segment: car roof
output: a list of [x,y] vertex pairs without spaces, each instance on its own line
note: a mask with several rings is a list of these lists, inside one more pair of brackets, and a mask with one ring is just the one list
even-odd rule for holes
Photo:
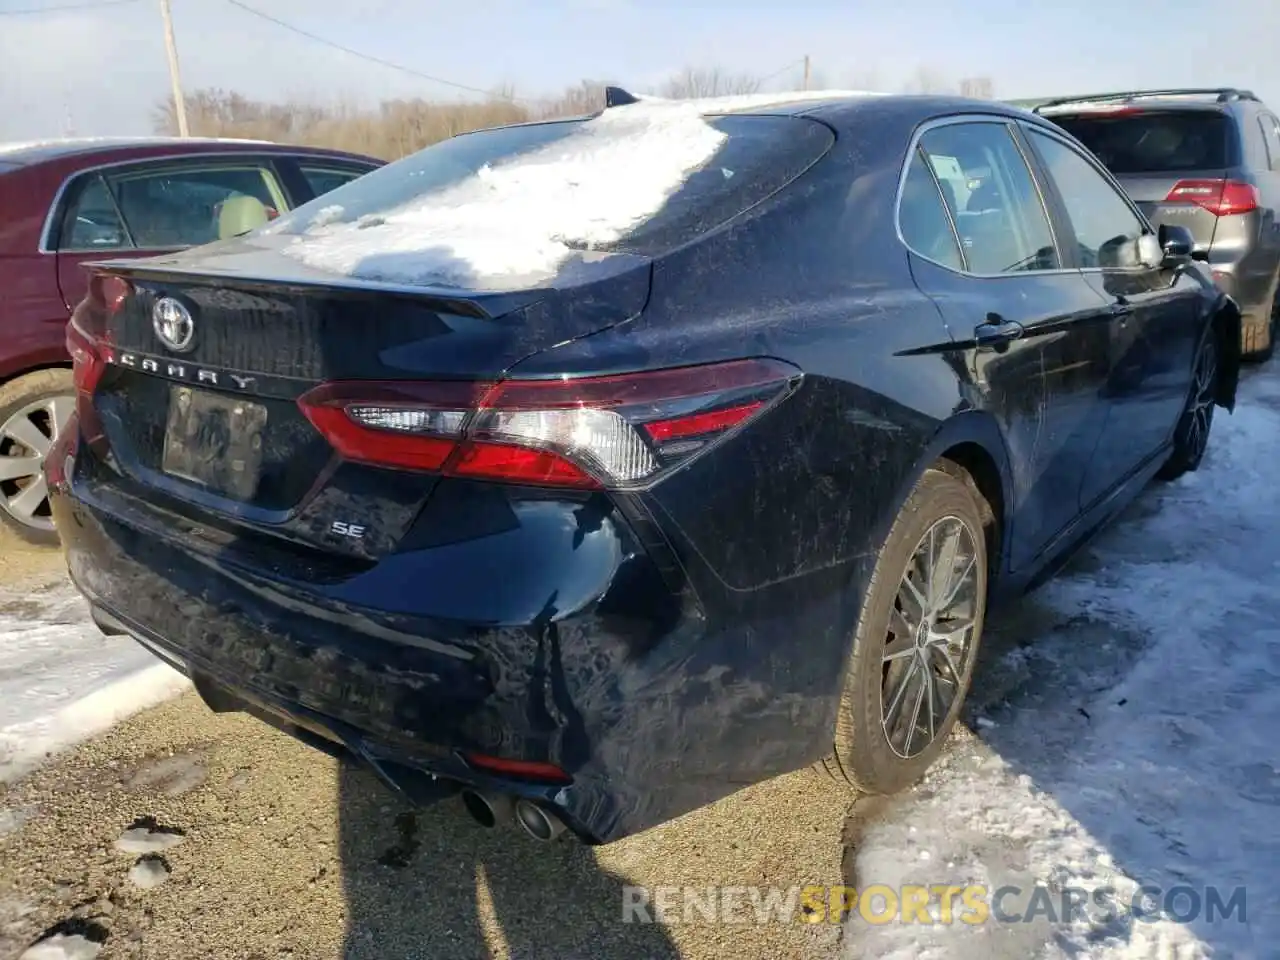
[[15,166],[23,166],[80,156],[107,154],[126,159],[131,152],[150,152],[157,148],[171,148],[171,152],[176,154],[217,150],[233,150],[238,146],[259,150],[280,151],[327,155],[360,156],[342,151],[328,150],[311,147],[286,145],[270,141],[249,139],[151,136],[138,137],[71,138],[21,142],[0,142],[0,163]]
[[[655,97],[636,97],[635,103],[692,105],[708,116],[740,114],[749,115],[811,117],[838,127],[853,120],[857,114],[871,106],[900,111],[904,117],[922,120],[939,115],[969,113],[986,113],[1033,121],[1040,119],[1035,114],[1007,102],[950,95],[916,94],[899,94],[858,90],[819,90],[815,91],[736,95],[676,101]],[[493,129],[591,120],[596,114],[508,124]],[[609,109],[625,109],[629,104],[623,103]]]

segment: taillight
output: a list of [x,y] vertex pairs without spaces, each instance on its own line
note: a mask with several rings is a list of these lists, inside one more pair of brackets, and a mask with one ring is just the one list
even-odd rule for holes
[[1194,204],[1218,216],[1224,216],[1247,213],[1260,207],[1260,194],[1253,184],[1232,180],[1210,179],[1180,180],[1169,192],[1164,203]]
[[802,376],[796,368],[776,360],[753,359],[614,376],[548,380],[509,380],[494,384],[442,382],[346,382],[321,385],[298,400],[301,410],[344,458],[381,466],[441,472],[445,474],[558,487],[626,489],[644,487],[738,429],[796,389]]
[[80,330],[74,322],[67,325],[66,332],[66,349],[73,362],[73,377],[77,392],[92,395],[105,369],[105,363],[97,344]]
[[133,292],[133,286],[121,277],[94,273],[90,280],[87,296],[75,307],[66,329],[66,349],[73,362],[73,377],[76,390],[76,411],[80,426],[91,443],[101,437],[101,426],[92,405],[93,395],[105,371],[110,349],[107,321],[121,311]]
[[484,772],[501,776],[540,781],[555,784],[567,784],[572,782],[572,778],[563,770],[554,764],[543,762],[507,759],[474,753],[463,753],[464,758],[471,766]]

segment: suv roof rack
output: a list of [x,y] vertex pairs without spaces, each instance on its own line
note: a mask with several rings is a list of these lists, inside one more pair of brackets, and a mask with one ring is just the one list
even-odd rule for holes
[[1057,98],[1045,101],[1034,108],[1037,113],[1044,109],[1069,104],[1124,102],[1138,99],[1201,96],[1213,97],[1218,103],[1223,103],[1243,100],[1258,101],[1258,97],[1251,91],[1228,87],[1221,88],[1175,88],[1116,92]]

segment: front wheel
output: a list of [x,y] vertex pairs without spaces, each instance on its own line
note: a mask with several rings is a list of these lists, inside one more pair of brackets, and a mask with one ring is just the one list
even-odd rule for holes
[[916,782],[940,754],[960,712],[969,687],[982,632],[987,596],[987,560],[982,513],[969,484],[947,473],[931,469],[924,474],[898,516],[877,561],[856,632],[837,720],[833,754],[823,763],[829,774],[863,792],[885,794],[896,792]]
[[1206,331],[1197,351],[1193,368],[1193,380],[1185,408],[1175,428],[1172,453],[1157,475],[1160,480],[1171,480],[1198,469],[1206,451],[1213,420],[1219,381],[1218,346],[1215,330],[1211,327]]

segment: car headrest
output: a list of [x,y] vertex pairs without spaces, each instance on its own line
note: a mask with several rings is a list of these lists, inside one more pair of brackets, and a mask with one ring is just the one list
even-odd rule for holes
[[238,194],[227,198],[222,204],[219,213],[219,239],[226,239],[241,235],[268,223],[270,218],[267,208],[258,200],[251,196]]

